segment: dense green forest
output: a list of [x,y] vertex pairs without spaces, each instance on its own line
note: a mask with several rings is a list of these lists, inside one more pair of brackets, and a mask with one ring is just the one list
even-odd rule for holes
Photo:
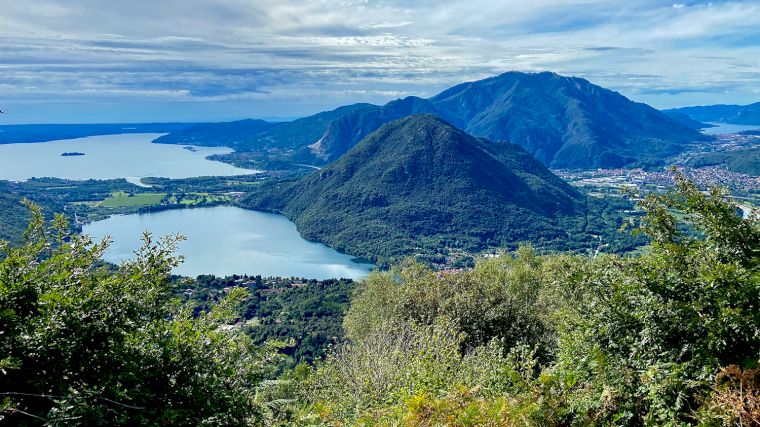
[[507,247],[515,248],[520,242],[531,242],[542,250],[594,250],[601,242],[614,250],[629,250],[641,243],[617,231],[625,220],[621,212],[632,208],[626,200],[590,198],[562,180],[517,145],[483,140],[470,136],[436,116],[426,114],[410,116],[387,124],[371,134],[335,162],[297,181],[269,182],[253,189],[241,202],[243,207],[280,213],[294,221],[303,237],[322,242],[334,248],[384,264],[415,255],[426,261],[452,265],[457,254]]
[[649,238],[649,249],[639,255],[553,253],[541,255],[528,246],[479,261],[473,269],[440,272],[410,261],[385,272],[374,273],[358,284],[343,320],[344,341],[327,348],[325,358],[280,373],[285,342],[258,344],[245,329],[243,311],[253,310],[257,316],[280,312],[295,301],[294,310],[314,310],[306,295],[296,295],[301,281],[291,281],[292,300],[284,290],[277,302],[250,296],[245,287],[202,279],[197,290],[223,288],[206,299],[180,298],[188,285],[170,279],[176,236],[156,241],[149,236],[135,258],[115,271],[97,265],[105,246],[69,233],[61,216],[50,230],[35,207],[25,243],[15,246],[3,244],[4,259],[0,263],[0,416],[12,425],[299,425],[522,426],[751,426],[760,423],[760,222],[736,216],[736,207],[718,189],[706,194],[679,175],[676,188],[670,193],[644,196],[640,204],[645,213],[635,229]]

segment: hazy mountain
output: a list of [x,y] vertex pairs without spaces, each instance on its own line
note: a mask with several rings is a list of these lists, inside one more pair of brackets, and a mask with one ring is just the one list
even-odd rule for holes
[[617,93],[592,84],[583,79],[561,76],[551,73],[532,74],[509,72],[492,78],[457,85],[427,100],[413,97],[392,101],[381,108],[356,112],[342,117],[331,124],[317,143],[312,146],[314,152],[321,160],[332,161],[365,136],[389,121],[415,113],[434,113],[470,134],[494,140],[506,140],[522,146],[546,165],[557,168],[617,167],[632,163],[660,163],[664,158],[679,153],[684,143],[707,138],[696,131],[699,124],[686,118],[672,118],[647,105],[634,102]]
[[272,148],[280,150],[292,150],[300,147],[304,148],[318,140],[325,132],[330,123],[343,116],[359,110],[376,109],[380,107],[370,104],[360,103],[346,106],[287,122],[272,123],[261,120],[250,119],[230,122],[205,124],[194,126],[157,138],[154,142],[176,144],[191,144],[215,146],[228,146],[240,151],[264,150]]
[[760,125],[760,102],[747,105],[716,105],[687,107],[668,110],[666,112],[675,112],[684,114],[695,120],[705,122],[719,122],[735,124]]
[[0,144],[43,142],[64,139],[70,139],[101,135],[135,133],[173,133],[195,125],[194,123],[115,123],[109,124],[101,123],[99,124],[34,124],[12,125],[0,125]]
[[666,110],[662,113],[664,113],[671,118],[677,121],[683,125],[695,130],[707,129],[715,126],[710,124],[697,121],[693,119],[687,115],[676,111]]
[[153,141],[157,143],[189,145],[208,146],[217,146],[238,147],[243,143],[249,141],[252,135],[257,135],[273,126],[273,124],[262,120],[247,119],[237,121],[218,123],[206,123],[194,125],[160,137]]
[[242,204],[250,208],[283,213],[294,221],[305,238],[324,242],[333,247],[373,259],[387,259],[420,251],[425,245],[473,249],[491,246],[507,246],[522,241],[531,241],[540,246],[561,246],[577,236],[568,237],[580,231],[585,222],[586,198],[551,172],[517,145],[475,138],[449,124],[436,115],[415,115],[386,124],[365,138],[335,162],[297,181],[265,184],[246,198]]
[[348,114],[358,111],[375,109],[380,107],[371,104],[357,103],[288,122],[277,123],[265,131],[253,136],[245,143],[245,147],[249,149],[273,148],[286,149],[293,149],[305,147],[318,141],[332,122]]

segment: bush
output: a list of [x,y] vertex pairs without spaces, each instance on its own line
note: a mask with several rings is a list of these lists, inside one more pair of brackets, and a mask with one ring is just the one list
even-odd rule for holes
[[479,261],[472,271],[434,272],[413,262],[385,273],[375,273],[359,286],[343,324],[350,342],[332,352],[311,377],[314,388],[307,401],[323,421],[334,424],[427,425],[455,425],[618,426],[757,425],[757,365],[760,354],[760,228],[757,218],[741,218],[720,189],[705,194],[678,174],[676,189],[666,194],[644,196],[640,204],[645,213],[638,228],[651,242],[649,251],[639,256],[550,254],[538,255],[529,248]]
[[56,217],[52,231],[48,229],[37,208],[32,206],[33,218],[22,247],[12,247],[4,242],[0,247],[5,256],[0,263],[0,385],[2,398],[0,419],[15,425],[260,425],[271,413],[257,397],[257,391],[277,357],[276,347],[254,346],[249,338],[234,326],[236,307],[246,295],[236,290],[209,311],[193,317],[192,308],[173,300],[168,278],[171,268],[182,260],[173,255],[178,236],[172,236],[156,241],[147,233],[135,259],[123,263],[116,271],[100,266],[99,260],[109,242],[93,243],[88,237],[68,234],[68,227],[62,216]]

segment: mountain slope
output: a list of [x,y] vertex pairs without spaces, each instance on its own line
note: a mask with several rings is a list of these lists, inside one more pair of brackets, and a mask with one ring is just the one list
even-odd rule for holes
[[664,158],[680,153],[685,143],[709,138],[694,130],[694,125],[674,119],[647,105],[634,102],[617,93],[592,84],[583,79],[547,73],[532,74],[510,72],[491,78],[457,85],[429,99],[410,97],[393,101],[381,107],[369,104],[355,104],[290,122],[276,124],[260,133],[253,134],[236,148],[239,152],[269,150],[266,155],[281,161],[322,165],[338,158],[367,135],[389,121],[419,113],[433,113],[471,134],[493,140],[506,140],[520,145],[546,165],[555,168],[580,168],[617,167],[630,164],[661,164]]
[[329,124],[343,116],[357,111],[377,109],[375,105],[363,103],[358,103],[323,112],[310,116],[288,122],[278,123],[260,134],[252,136],[243,146],[248,149],[276,148],[281,149],[294,149],[312,144],[318,140],[324,133]]
[[668,110],[665,112],[672,112],[684,114],[697,121],[710,122],[720,122],[734,124],[760,125],[760,102],[747,105],[716,105],[687,107]]
[[335,160],[369,134],[388,122],[415,114],[430,113],[441,115],[437,108],[430,101],[417,97],[412,96],[390,102],[380,108],[359,110],[341,117],[330,123],[322,136],[316,143],[309,146],[311,153],[320,159],[327,162]]
[[509,72],[495,77],[452,87],[429,100],[446,115],[457,117],[466,123],[463,129],[471,134],[499,140],[508,140],[522,146],[546,165],[556,168],[580,168],[617,167],[632,163],[659,163],[663,158],[680,152],[683,144],[706,137],[647,105],[634,102],[617,93],[592,84],[585,79],[561,76],[548,72],[533,74]]
[[418,253],[439,245],[471,251],[485,248],[513,245],[521,241],[530,241],[541,247],[561,247],[578,236],[585,224],[586,200],[584,196],[554,175],[519,146],[476,139],[433,115],[415,115],[386,124],[365,138],[337,161],[297,181],[265,184],[242,201],[245,207],[282,213],[293,220],[304,237],[323,242],[335,248],[377,261]]

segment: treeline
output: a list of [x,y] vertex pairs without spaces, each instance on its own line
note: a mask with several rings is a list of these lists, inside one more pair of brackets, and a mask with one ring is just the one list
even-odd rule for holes
[[[158,243],[148,239],[136,258],[113,273],[94,266],[105,246],[63,232],[43,233],[42,220],[35,214],[29,241],[23,247],[2,247],[8,255],[0,264],[0,389],[4,398],[1,414],[14,425],[209,425],[612,426],[751,426],[760,423],[760,225],[757,218],[742,219],[720,191],[705,194],[679,176],[676,191],[644,197],[638,232],[648,236],[650,248],[639,256],[556,254],[542,255],[528,247],[480,261],[470,270],[442,272],[411,262],[371,275],[357,286],[343,321],[344,341],[327,348],[325,357],[280,373],[283,343],[258,344],[241,325],[241,307],[251,295],[243,287],[221,282],[210,287],[223,289],[198,309],[196,303],[173,298],[188,289],[171,285],[173,238]],[[283,293],[270,315],[281,316],[293,301]],[[313,310],[312,303],[302,295],[303,310]],[[268,303],[255,302],[263,317]]]

